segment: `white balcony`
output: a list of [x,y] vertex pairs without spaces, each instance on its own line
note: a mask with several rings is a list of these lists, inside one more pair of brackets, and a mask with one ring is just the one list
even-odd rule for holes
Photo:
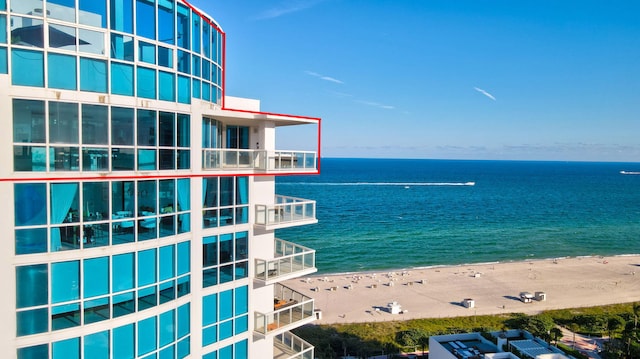
[[290,332],[284,332],[274,337],[274,352],[273,359],[314,359],[314,347],[299,337]]
[[315,321],[314,306],[314,301],[313,299],[280,284],[274,284],[274,310],[267,313],[254,312],[254,329],[256,333],[263,336],[280,334],[303,325]]
[[275,243],[274,259],[255,259],[255,279],[262,281],[267,285],[301,276],[307,275],[317,271],[315,264],[315,250],[276,238]]
[[204,170],[229,171],[227,170],[274,173],[274,174],[286,172],[304,173],[306,172],[313,173],[317,172],[317,157],[316,152],[304,151],[274,151],[243,149],[203,148],[202,166]]
[[274,204],[264,205],[266,204],[257,204],[255,207],[255,225],[267,230],[271,230],[316,223],[318,222],[316,215],[316,201],[292,197],[276,195]]

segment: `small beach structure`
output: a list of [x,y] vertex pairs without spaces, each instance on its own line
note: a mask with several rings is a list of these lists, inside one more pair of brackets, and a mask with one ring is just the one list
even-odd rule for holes
[[546,301],[546,293],[541,291],[537,291],[536,293],[535,291],[535,299],[538,301]]
[[387,304],[387,310],[392,314],[399,314],[402,312],[401,307],[401,306],[398,302],[394,301],[392,302]]
[[470,298],[466,298],[464,299],[463,299],[461,304],[466,308],[473,308],[475,307],[475,303],[474,299]]
[[534,298],[534,295],[529,292],[521,292],[520,294],[520,298],[523,303],[531,303],[533,298]]

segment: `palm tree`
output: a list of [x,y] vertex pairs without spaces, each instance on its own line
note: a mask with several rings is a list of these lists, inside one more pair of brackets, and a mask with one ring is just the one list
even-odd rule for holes
[[609,334],[610,341],[612,338],[613,340],[613,334],[619,330],[620,328],[624,328],[626,323],[622,317],[615,315],[611,317],[610,317],[607,322],[607,327]]
[[558,344],[558,339],[561,339],[562,337],[562,331],[561,329],[557,327],[554,327],[550,329],[550,335],[553,339],[555,343],[556,348]]
[[640,303],[637,302],[633,304],[634,322],[634,328],[637,328],[638,320],[638,319],[640,315]]

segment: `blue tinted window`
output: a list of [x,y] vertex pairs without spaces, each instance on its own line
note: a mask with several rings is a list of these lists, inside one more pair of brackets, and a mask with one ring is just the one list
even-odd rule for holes
[[195,56],[195,54],[192,59],[192,75],[198,77],[202,76],[201,75],[201,59],[199,56]]
[[49,348],[48,344],[43,344],[24,348],[19,348],[17,351],[17,359],[42,359],[49,358]]
[[89,335],[84,337],[84,358],[99,359],[109,359],[109,331],[104,331]]
[[204,355],[203,355],[202,359],[217,359],[218,357],[217,355],[217,351],[213,351],[213,352],[208,353]]
[[81,324],[80,303],[76,302],[77,303],[64,304],[57,306],[52,307],[51,314],[51,329],[55,331],[56,330],[60,330],[78,326]]
[[173,49],[167,48],[160,46],[158,48],[158,65],[169,68],[173,68]]
[[12,85],[18,85],[27,86],[44,87],[44,57],[43,52],[17,49],[13,49],[11,52],[12,60]]
[[245,315],[234,320],[235,331],[234,334],[236,335],[248,331],[248,315]]
[[211,26],[205,21],[203,21],[203,25],[202,46],[202,54],[208,58],[211,58]]
[[75,56],[71,56],[52,53],[48,54],[49,67],[50,71],[48,71],[48,86],[51,88],[67,89],[74,90],[77,88],[77,81],[76,58]]
[[99,257],[101,258],[86,259],[83,263],[84,284],[83,289],[84,297],[86,298],[106,294],[109,292],[109,257]]
[[112,272],[113,284],[113,292],[118,292],[123,290],[132,289],[134,286],[134,257],[133,253],[127,253],[113,256]]
[[188,303],[181,306],[177,309],[177,318],[178,316],[177,325],[177,337],[182,338],[190,333],[190,304]]
[[144,42],[140,41],[138,43],[138,56],[140,61],[152,64],[156,64],[156,48],[154,44]]
[[233,349],[231,345],[228,346],[223,348],[219,350],[219,359],[233,359],[232,355],[233,353]]
[[191,18],[193,19],[192,30],[192,46],[191,50],[196,53],[200,53],[200,44],[201,40],[200,31],[201,18],[199,16],[195,15]]
[[190,337],[188,337],[178,342],[177,349],[177,358],[180,359],[186,358],[190,353]]
[[248,357],[248,352],[247,348],[248,346],[248,342],[245,338],[245,340],[239,342],[235,344],[235,354],[234,359],[247,359]]
[[202,62],[202,78],[206,80],[210,80],[211,76],[211,63],[208,61],[203,59]]
[[135,307],[134,292],[129,292],[127,293],[121,294],[113,296],[113,318],[129,314],[135,312]]
[[143,320],[138,323],[138,333],[137,337],[138,345],[138,355],[143,355],[149,353],[157,348],[157,342],[156,337],[157,329],[156,316]]
[[132,34],[133,32],[133,0],[110,0],[111,15],[111,19],[110,24],[111,29]]
[[6,15],[0,15],[0,43],[2,43],[6,44],[7,42],[6,20]]
[[134,69],[133,65],[124,64],[120,63],[112,62],[111,65],[111,92],[114,94],[133,96],[134,94]]
[[[142,149],[138,151],[138,167],[137,165],[138,170],[156,170],[156,156],[157,150],[148,150]],[[153,221],[154,219],[150,219]]]
[[159,359],[174,359],[175,357],[175,347],[176,346],[172,345],[160,351],[159,355]]
[[211,88],[210,84],[206,82],[202,82],[202,100],[209,101],[211,101]]
[[223,322],[219,324],[219,340],[223,340],[229,338],[234,335],[233,334],[233,322],[234,321],[230,320],[229,321]]
[[109,319],[111,316],[110,314],[109,297],[105,297],[92,300],[88,300],[84,302],[84,324],[88,324],[97,322]]
[[47,233],[45,228],[37,228],[33,229],[15,230],[15,255],[37,253],[42,253],[47,251]]
[[156,253],[155,249],[149,249],[138,253],[138,286],[142,286],[154,283],[156,282]]
[[134,61],[134,45],[133,37],[116,34],[112,32],[111,37],[111,57],[116,59],[128,61]]
[[47,6],[47,17],[62,20],[69,22],[75,22],[75,8],[76,0],[48,0],[47,3],[50,4],[56,4],[61,6]]
[[105,61],[86,58],[80,58],[80,89],[83,91],[87,91],[105,93],[107,92],[107,65]]
[[189,32],[190,28],[189,15],[190,12],[188,8],[178,3],[177,14],[177,34],[178,46],[188,50],[190,43],[190,36]]
[[80,359],[80,338],[72,338],[62,341],[54,342],[52,346],[52,359]]
[[[191,96],[190,90],[191,90],[190,82],[190,78],[183,76],[179,75],[178,78],[178,102],[186,104],[190,104]],[[195,88],[195,84],[194,82],[194,86]]]
[[79,275],[79,261],[69,261],[67,262],[52,263],[51,266],[51,302],[56,303],[80,299],[79,298],[80,294],[79,289],[80,280]]
[[159,74],[159,99],[167,101],[175,101],[176,94],[175,87],[176,89],[175,82],[175,75],[171,73],[160,71]]
[[40,264],[36,265],[20,266],[16,268],[16,308],[23,308],[47,304],[48,300],[48,269],[46,264]]
[[155,70],[147,68],[141,67],[137,67],[137,96],[140,97],[154,99],[156,98],[156,75]]
[[219,320],[225,320],[231,318],[233,314],[233,307],[232,290],[228,290],[220,293],[219,305],[220,311]]
[[0,0],[0,10],[6,10],[6,0]]
[[178,49],[177,58],[178,71],[181,72],[188,74],[190,73],[190,54],[187,52]]
[[106,4],[106,0],[79,0],[79,22],[82,24],[106,28],[107,17]]
[[235,289],[235,315],[239,315],[244,314],[248,312],[248,286],[244,286]]
[[217,342],[218,338],[218,327],[217,325],[213,325],[202,330],[202,346],[206,346],[211,344]]
[[170,311],[163,313],[159,317],[160,323],[159,344],[160,347],[167,345],[175,340],[175,320],[174,311]]
[[197,98],[201,98],[201,83],[199,80],[193,79],[192,82],[193,86],[192,87],[192,97]]
[[[182,242],[178,244],[177,269],[178,275],[187,274],[190,270],[190,242]],[[178,180],[180,186],[180,180]]]
[[[20,226],[46,224],[46,184],[24,183],[26,184],[14,184],[14,191],[15,195],[14,200],[15,225]],[[15,116],[15,107],[16,101],[14,101],[14,124],[16,123]],[[42,128],[44,136],[44,122],[42,122]],[[37,101],[29,101],[38,105]],[[41,115],[44,116],[43,112]]]
[[132,359],[135,357],[134,352],[134,327],[133,323],[113,329],[113,358],[124,359]]
[[160,281],[165,280],[175,276],[174,257],[174,246],[170,246],[160,247],[160,270],[159,268],[160,276]]
[[45,307],[44,309],[40,309],[23,311],[17,313],[17,335],[20,336],[28,335],[46,332],[48,329],[48,311]]
[[158,0],[158,20],[159,24],[158,29],[158,39],[159,41],[174,45],[175,44],[174,27],[174,20],[175,18],[173,12],[174,5],[173,0]]
[[214,294],[203,297],[202,320],[202,325],[204,326],[215,323],[217,320],[217,294]]
[[141,36],[146,38],[156,40],[155,32],[156,28],[155,17],[155,7],[153,1],[143,0],[136,0],[136,32],[138,36]]
[[0,47],[0,74],[8,74],[8,70],[7,53],[7,49],[3,47]]

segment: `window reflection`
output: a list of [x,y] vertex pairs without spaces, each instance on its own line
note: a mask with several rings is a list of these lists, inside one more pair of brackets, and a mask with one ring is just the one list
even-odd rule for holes
[[92,26],[106,28],[106,18],[107,20],[106,11],[106,0],[79,0],[79,23]]
[[43,16],[43,0],[19,0],[17,1],[13,0],[11,6],[11,12],[25,14],[36,16]]
[[75,8],[76,0],[47,0],[47,7],[48,17],[60,20],[71,22],[75,22],[76,16]]

